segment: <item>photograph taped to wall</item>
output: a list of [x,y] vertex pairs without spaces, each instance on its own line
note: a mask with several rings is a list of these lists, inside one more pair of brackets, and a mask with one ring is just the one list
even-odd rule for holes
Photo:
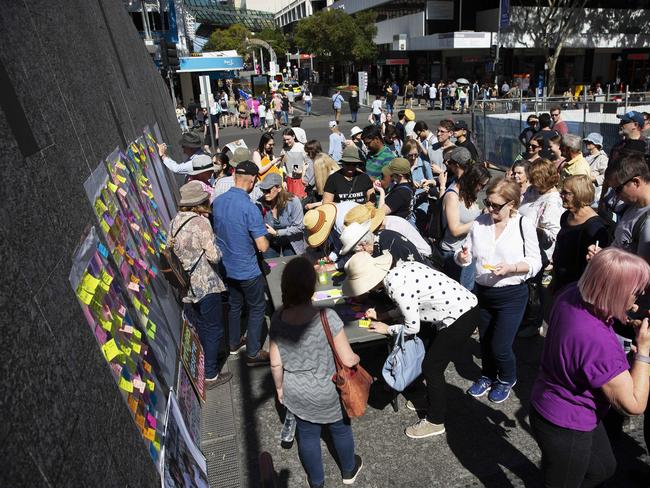
[[200,447],[201,433],[201,411],[202,407],[201,402],[194,388],[182,362],[179,363],[177,398],[182,415],[191,437],[197,447]]

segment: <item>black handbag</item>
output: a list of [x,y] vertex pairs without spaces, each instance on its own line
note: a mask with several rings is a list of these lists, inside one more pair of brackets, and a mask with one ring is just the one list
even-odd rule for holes
[[[536,275],[530,278],[525,282],[528,288],[529,293],[526,308],[522,322],[521,327],[534,326],[538,324],[540,315],[542,314],[541,293],[543,269]],[[523,217],[520,217],[519,224],[519,228],[522,239],[522,244],[524,257],[526,258],[525,241],[522,224]]]

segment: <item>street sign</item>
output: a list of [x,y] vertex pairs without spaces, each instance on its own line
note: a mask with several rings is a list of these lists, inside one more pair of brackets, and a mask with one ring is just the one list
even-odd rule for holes
[[213,95],[211,91],[210,79],[210,75],[203,75],[199,76],[200,96],[200,102],[202,107],[209,107],[210,102],[213,100]]

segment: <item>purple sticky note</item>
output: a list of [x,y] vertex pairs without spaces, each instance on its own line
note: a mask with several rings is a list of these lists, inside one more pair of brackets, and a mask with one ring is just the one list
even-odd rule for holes
[[149,413],[146,415],[147,422],[152,428],[156,429],[157,423],[157,421],[155,417]]
[[269,262],[268,264],[270,268],[274,268],[276,267],[278,263],[276,262]]

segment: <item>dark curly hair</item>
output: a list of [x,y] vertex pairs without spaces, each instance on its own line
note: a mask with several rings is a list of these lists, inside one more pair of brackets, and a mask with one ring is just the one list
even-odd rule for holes
[[313,295],[315,291],[317,275],[313,265],[306,257],[296,257],[288,262],[281,276],[281,288],[282,304],[285,309],[295,306],[310,304]]
[[472,204],[476,202],[480,189],[484,186],[483,182],[489,182],[491,176],[487,168],[481,164],[473,164],[468,167],[459,179],[458,184],[459,196],[463,201],[467,209],[470,208]]

